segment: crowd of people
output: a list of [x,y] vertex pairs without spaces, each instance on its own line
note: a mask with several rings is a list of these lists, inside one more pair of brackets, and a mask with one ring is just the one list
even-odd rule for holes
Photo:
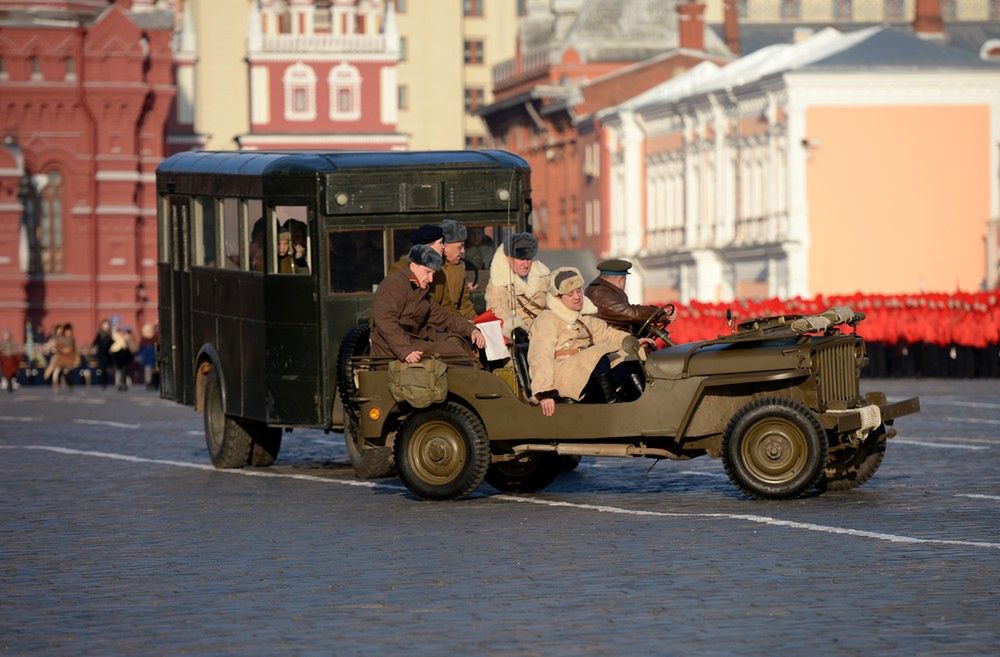
[[844,326],[845,332],[855,332],[865,339],[870,363],[863,374],[873,377],[927,377],[976,378],[1000,376],[1000,291],[970,293],[928,293],[904,295],[863,294],[819,296],[811,298],[773,299],[724,303],[692,303],[677,306],[677,320],[670,325],[671,337],[676,344],[713,338],[731,331],[726,321],[726,309],[732,310],[736,323],[753,317],[795,314],[816,314],[835,306],[847,306],[866,315],[854,330]]
[[102,321],[92,341],[85,343],[78,342],[72,323],[57,324],[48,335],[41,328],[26,324],[24,342],[15,341],[11,330],[4,330],[0,342],[0,369],[2,373],[1,388],[11,394],[22,384],[48,383],[56,390],[66,390],[77,384],[88,385],[114,386],[118,391],[127,391],[132,384],[141,383],[151,390],[158,386],[157,354],[159,347],[158,332],[153,324],[144,324],[137,335],[116,317]]

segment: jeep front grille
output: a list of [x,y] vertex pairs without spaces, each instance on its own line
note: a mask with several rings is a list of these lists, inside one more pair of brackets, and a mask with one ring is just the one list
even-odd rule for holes
[[860,343],[854,340],[842,340],[830,345],[818,348],[813,355],[813,367],[817,377],[819,400],[824,407],[853,403],[859,398],[858,363]]

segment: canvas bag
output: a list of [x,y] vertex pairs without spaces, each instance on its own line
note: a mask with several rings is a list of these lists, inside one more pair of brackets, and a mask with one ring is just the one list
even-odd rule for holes
[[435,358],[425,358],[415,364],[396,360],[389,363],[389,391],[397,402],[406,402],[415,408],[423,408],[442,401],[446,398],[448,390],[447,373],[447,365],[442,361]]

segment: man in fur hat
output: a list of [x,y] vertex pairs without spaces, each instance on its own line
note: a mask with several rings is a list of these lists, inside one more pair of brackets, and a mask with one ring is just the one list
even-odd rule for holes
[[[444,255],[444,235],[441,225],[435,224],[426,224],[421,226],[409,236],[413,245],[427,245],[440,255]],[[430,287],[430,298],[447,310],[453,306],[452,299],[446,279],[446,275],[443,270],[436,272]],[[408,269],[410,262],[407,251],[389,266],[388,274]]]
[[407,268],[389,274],[378,287],[373,300],[372,311],[371,353],[373,357],[390,357],[411,363],[419,362],[424,355],[472,356],[468,340],[481,348],[485,345],[485,338],[472,322],[453,313],[448,312],[430,298],[430,287],[436,273],[440,272],[443,266],[442,256],[428,244],[417,244],[409,251]]
[[486,306],[503,322],[503,333],[509,338],[513,329],[520,327],[529,329],[533,321],[546,307],[546,294],[550,271],[548,267],[535,259],[538,248],[538,240],[534,235],[525,232],[513,234],[506,239],[502,247],[495,253],[490,269],[490,278],[485,291]]
[[470,298],[466,278],[466,270],[464,256],[467,230],[464,225],[452,219],[446,219],[441,222],[443,237],[444,283],[447,289],[447,295],[438,291],[440,283],[437,275],[431,287],[432,298],[439,301],[444,309],[471,320],[477,315]]
[[617,389],[625,384],[633,374],[638,375],[642,368],[624,365],[629,355],[645,358],[641,345],[651,343],[648,339],[640,341],[627,332],[613,328],[596,316],[597,308],[583,293],[584,278],[575,267],[560,267],[550,273],[547,291],[547,308],[539,314],[531,326],[528,358],[533,396],[539,400],[543,415],[552,416],[555,411],[555,399],[565,397],[579,401],[583,397],[609,403],[617,401]]

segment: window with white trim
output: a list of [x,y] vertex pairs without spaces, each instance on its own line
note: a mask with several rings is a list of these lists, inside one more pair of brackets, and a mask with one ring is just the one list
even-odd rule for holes
[[330,120],[359,120],[361,116],[361,96],[360,91],[361,77],[357,68],[346,63],[342,63],[329,71],[328,82],[330,90]]
[[284,93],[284,119],[291,121],[307,121],[316,119],[316,76],[313,68],[300,62],[287,68],[283,77]]

